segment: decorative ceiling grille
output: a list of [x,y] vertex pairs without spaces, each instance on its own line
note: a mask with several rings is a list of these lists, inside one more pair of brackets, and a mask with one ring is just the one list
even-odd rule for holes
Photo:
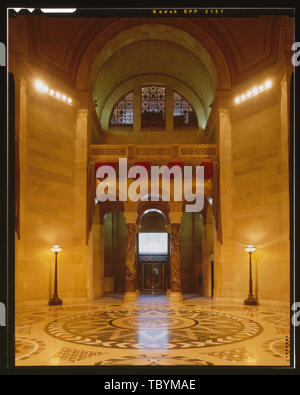
[[141,119],[142,127],[165,127],[165,87],[159,86],[153,86],[146,86],[141,88]]
[[132,126],[133,124],[133,92],[130,92],[122,98],[117,104],[114,108],[110,119],[110,126]]
[[173,109],[174,123],[174,127],[187,127],[191,126],[193,127],[197,126],[196,114],[195,113],[192,107],[188,101],[181,95],[175,91],[173,93]]
[[148,86],[140,88],[142,89],[142,113],[149,112],[161,112],[165,115],[165,87],[157,86]]

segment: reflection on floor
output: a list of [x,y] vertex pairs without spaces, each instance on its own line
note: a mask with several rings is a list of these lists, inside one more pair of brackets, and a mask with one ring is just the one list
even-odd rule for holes
[[289,346],[289,307],[268,305],[250,306],[234,303],[217,302],[197,297],[185,297],[182,305],[170,304],[167,297],[162,295],[141,295],[137,303],[124,303],[120,295],[112,295],[101,299],[93,303],[77,305],[20,307],[16,307],[15,354],[16,366],[53,365],[195,365],[201,366],[216,365],[243,365],[286,366],[290,365]]

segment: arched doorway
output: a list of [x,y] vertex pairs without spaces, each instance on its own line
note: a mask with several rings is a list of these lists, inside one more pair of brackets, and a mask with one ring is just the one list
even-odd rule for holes
[[169,281],[169,256],[170,248],[169,235],[166,228],[167,222],[166,218],[162,211],[154,208],[144,211],[140,218],[140,229],[138,233],[136,242],[137,248],[138,278],[138,288],[145,293],[160,293],[164,292],[168,289]]

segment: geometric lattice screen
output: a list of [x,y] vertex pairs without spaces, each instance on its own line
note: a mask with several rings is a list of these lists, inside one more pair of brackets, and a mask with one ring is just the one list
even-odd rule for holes
[[133,91],[131,91],[122,98],[113,109],[110,120],[110,126],[129,126],[129,127],[133,125]]
[[150,86],[145,86],[141,88],[141,118],[142,128],[147,126],[156,127],[165,127],[165,87],[161,86],[152,85]]
[[173,90],[173,110],[174,124],[174,128],[179,127],[196,127],[197,125],[197,120],[196,115],[192,107],[188,101],[181,95],[177,92]]

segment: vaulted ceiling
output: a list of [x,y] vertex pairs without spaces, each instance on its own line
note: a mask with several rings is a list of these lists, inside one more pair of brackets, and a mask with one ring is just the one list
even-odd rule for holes
[[177,84],[177,89],[186,95],[196,110],[200,124],[205,126],[216,89],[229,89],[249,76],[254,70],[257,72],[277,61],[280,54],[288,49],[292,35],[292,18],[280,16],[262,16],[254,18],[77,18],[56,18],[33,16],[19,16],[12,21],[11,35],[22,42],[20,51],[28,52],[37,66],[45,69],[58,79],[62,79],[77,90],[90,91],[98,103],[97,112],[102,125],[107,121],[107,115],[119,98],[136,85],[141,76],[149,82],[159,81]]

